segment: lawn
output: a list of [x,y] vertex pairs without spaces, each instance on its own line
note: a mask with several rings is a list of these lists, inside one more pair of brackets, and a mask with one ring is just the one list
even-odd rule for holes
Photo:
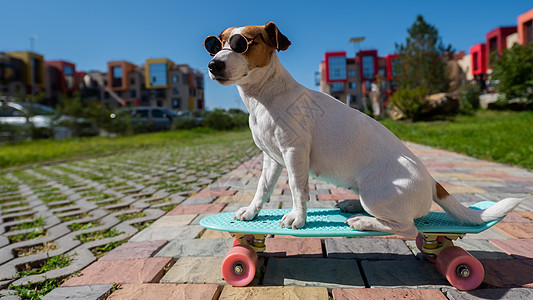
[[251,134],[249,129],[245,129],[233,131],[221,132],[203,128],[188,130],[180,130],[146,134],[140,134],[128,136],[112,137],[99,137],[83,138],[64,140],[38,140],[0,146],[0,169],[27,165],[37,163],[69,159],[84,156],[111,153],[121,151],[127,151],[147,147],[185,144],[189,145],[200,144],[205,144],[236,141],[240,141],[248,139],[251,141]]
[[506,111],[493,111],[481,110],[470,116],[459,115],[452,120],[444,121],[416,122],[385,120],[382,123],[399,137],[400,139],[466,154],[470,156],[482,159],[515,165],[533,170],[533,111],[518,112]]

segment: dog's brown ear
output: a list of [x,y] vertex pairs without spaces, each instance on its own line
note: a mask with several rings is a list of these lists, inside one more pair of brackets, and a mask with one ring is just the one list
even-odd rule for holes
[[271,22],[265,24],[264,28],[268,35],[269,39],[268,45],[278,50],[278,51],[282,51],[287,50],[291,43],[286,36],[285,36],[280,32],[275,23]]

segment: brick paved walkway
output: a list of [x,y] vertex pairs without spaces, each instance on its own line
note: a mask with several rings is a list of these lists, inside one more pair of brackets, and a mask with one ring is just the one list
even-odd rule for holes
[[[478,290],[466,293],[455,290],[417,250],[414,241],[394,237],[386,238],[334,239],[278,237],[267,239],[266,251],[259,261],[260,272],[249,287],[234,288],[225,284],[220,271],[221,262],[233,242],[227,233],[202,229],[198,222],[203,216],[223,211],[234,211],[251,202],[261,169],[261,156],[255,156],[221,177],[206,172],[188,180],[195,181],[218,177],[216,181],[202,189],[196,188],[190,197],[172,193],[161,195],[142,191],[168,176],[178,176],[182,182],[188,178],[187,171],[192,166],[158,165],[156,160],[144,164],[130,156],[122,161],[97,161],[104,170],[88,172],[90,161],[71,164],[66,167],[53,166],[24,172],[38,181],[41,175],[55,178],[67,175],[76,181],[95,180],[100,176],[116,178],[109,173],[116,167],[125,166],[120,175],[131,174],[140,185],[112,191],[123,194],[98,201],[114,202],[116,198],[123,201],[105,207],[106,217],[101,217],[97,209],[91,210],[91,217],[76,209],[79,224],[98,216],[99,226],[87,230],[99,231],[114,228],[131,238],[96,261],[91,251],[96,245],[80,247],[68,226],[56,226],[58,216],[70,216],[68,206],[58,215],[54,209],[45,219],[47,235],[38,241],[45,244],[48,234],[66,237],[55,240],[56,250],[50,251],[50,256],[59,254],[58,249],[75,249],[79,256],[71,264],[85,267],[79,275],[71,278],[47,295],[44,299],[158,299],[270,299],[389,299],[533,299],[533,199],[528,199],[496,226],[480,234],[470,235],[456,243],[480,260],[485,268],[485,280]],[[533,173],[523,169],[479,160],[445,151],[409,143],[409,147],[422,159],[434,177],[465,205],[484,200],[500,200],[506,197],[531,197],[533,193]],[[12,236],[19,215],[41,212],[35,209],[8,214],[3,211],[1,228],[7,232],[0,237],[1,274],[15,274],[27,261],[20,254],[28,242],[10,243],[6,235]],[[358,197],[351,192],[314,179],[310,183],[310,207],[333,207],[338,201]],[[283,173],[266,208],[287,208],[292,205],[286,173]],[[47,188],[58,188],[52,192],[75,191],[59,203],[66,203],[78,197],[86,200],[75,202],[77,206],[95,204],[82,196],[89,183],[82,189],[74,187],[64,188],[69,182],[58,183],[58,179]],[[18,182],[18,191],[4,193],[1,197],[24,197],[31,208],[35,207],[31,195],[44,195],[20,183],[20,173],[6,177]],[[121,205],[142,210],[147,215],[131,221],[118,222],[117,216],[131,211],[112,212]],[[146,228],[133,231],[128,224],[157,220]],[[165,214],[152,205],[168,206],[168,202],[179,204]],[[98,245],[104,245],[116,237],[98,241]],[[41,260],[46,257],[44,251],[28,257],[40,256]],[[97,190],[112,194],[102,186],[96,185]],[[156,203],[169,197],[166,202]]]

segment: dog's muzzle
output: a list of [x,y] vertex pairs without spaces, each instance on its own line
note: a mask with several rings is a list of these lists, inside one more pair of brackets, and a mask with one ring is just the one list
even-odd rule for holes
[[209,71],[216,77],[222,77],[222,76],[224,73],[226,66],[225,62],[220,60],[219,60],[214,59],[210,61],[208,65]]

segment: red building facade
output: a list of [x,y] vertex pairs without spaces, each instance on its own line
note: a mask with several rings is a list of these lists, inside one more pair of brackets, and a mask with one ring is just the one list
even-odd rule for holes
[[487,61],[486,56],[487,54],[485,44],[481,43],[475,45],[470,48],[471,60],[471,65],[472,73],[474,76],[479,75],[481,75],[487,72]]
[[490,67],[491,54],[496,53],[497,55],[501,55],[503,50],[507,48],[507,42],[506,38],[510,35],[517,32],[516,26],[508,26],[506,27],[499,27],[491,31],[486,34],[486,58],[488,62],[488,66]]
[[76,68],[75,64],[70,62],[59,60],[53,61],[46,61],[45,64],[47,67],[51,67],[56,69],[59,78],[56,79],[58,84],[57,88],[59,92],[64,93],[71,92],[75,92],[77,89],[76,72]]

